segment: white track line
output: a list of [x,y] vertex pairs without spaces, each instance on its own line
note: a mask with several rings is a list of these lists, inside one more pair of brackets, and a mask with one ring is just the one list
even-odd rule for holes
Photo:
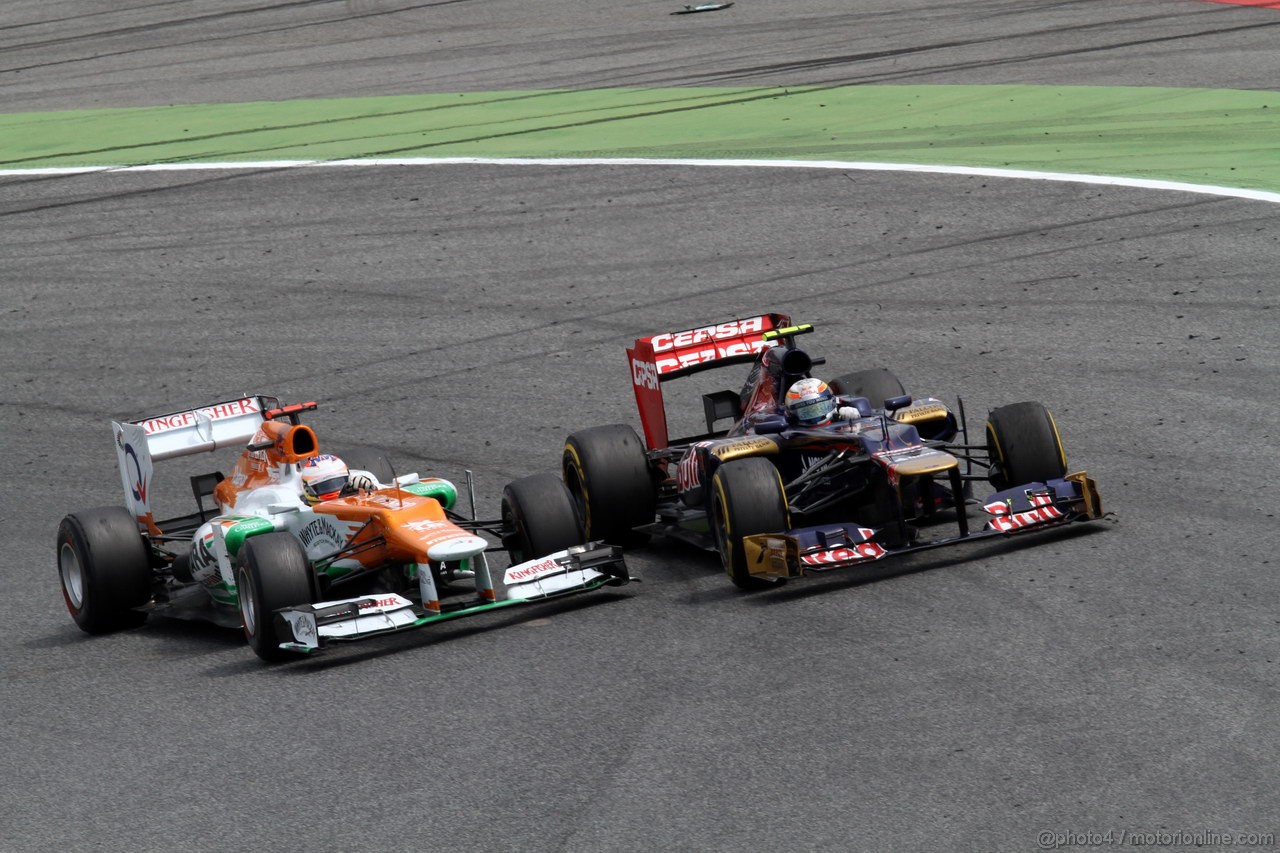
[[499,158],[460,157],[452,158],[349,159],[326,161],[285,160],[250,162],[168,163],[132,166],[0,169],[0,176],[64,175],[211,170],[267,170],[295,168],[375,167],[380,166],[431,166],[469,164],[508,166],[667,166],[823,169],[833,170],[909,172],[1079,183],[1184,192],[1280,203],[1280,193],[1231,187],[1115,176],[976,167],[868,162],[786,160],[731,160],[624,158]]

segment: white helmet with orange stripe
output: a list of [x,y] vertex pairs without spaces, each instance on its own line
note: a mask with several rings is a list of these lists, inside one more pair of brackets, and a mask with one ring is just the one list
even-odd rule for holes
[[347,465],[338,457],[331,454],[323,454],[308,458],[302,463],[301,470],[304,498],[310,504],[339,497],[348,484],[349,470]]

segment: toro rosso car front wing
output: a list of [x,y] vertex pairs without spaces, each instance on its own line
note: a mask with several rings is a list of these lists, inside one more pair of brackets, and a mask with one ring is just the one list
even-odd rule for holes
[[[433,623],[507,607],[628,583],[630,579],[620,548],[591,543],[511,566],[505,573],[505,597],[500,600],[476,602],[443,610],[427,609],[402,595],[394,593],[373,594],[350,599],[287,607],[274,612],[280,637],[292,636],[293,640],[281,643],[280,648],[300,652],[313,652],[332,641],[353,641],[376,635],[414,629]],[[428,568],[419,567],[419,577],[425,598],[435,592]]]
[[988,519],[980,530],[970,531],[967,518],[961,508],[958,534],[928,541],[911,541],[902,545],[887,545],[878,540],[878,530],[856,525],[827,525],[799,528],[779,533],[743,536],[743,547],[751,576],[769,579],[797,578],[807,574],[873,563],[888,557],[960,543],[1005,536],[1100,519],[1103,513],[1095,481],[1082,472],[1043,483],[1038,482],[1000,491],[987,498],[982,507]]

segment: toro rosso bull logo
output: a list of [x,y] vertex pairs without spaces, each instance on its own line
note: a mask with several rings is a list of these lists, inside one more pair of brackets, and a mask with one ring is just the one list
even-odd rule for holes
[[[671,352],[671,356],[656,359],[656,373],[662,374],[692,365],[727,357],[754,353],[769,347],[770,343],[760,338],[744,339],[751,335],[762,334],[766,329],[768,317],[760,316],[673,333],[662,333],[649,338],[654,354]],[[638,372],[633,375],[637,385],[641,384]]]

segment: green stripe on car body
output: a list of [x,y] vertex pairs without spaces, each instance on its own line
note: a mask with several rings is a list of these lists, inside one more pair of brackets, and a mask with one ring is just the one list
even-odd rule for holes
[[260,517],[246,516],[237,518],[234,524],[224,529],[223,536],[229,555],[233,558],[237,556],[245,540],[251,536],[271,532],[275,528],[269,520]]
[[457,489],[451,482],[441,479],[428,479],[404,486],[402,490],[416,495],[435,499],[446,509],[450,509],[454,506],[457,496]]

